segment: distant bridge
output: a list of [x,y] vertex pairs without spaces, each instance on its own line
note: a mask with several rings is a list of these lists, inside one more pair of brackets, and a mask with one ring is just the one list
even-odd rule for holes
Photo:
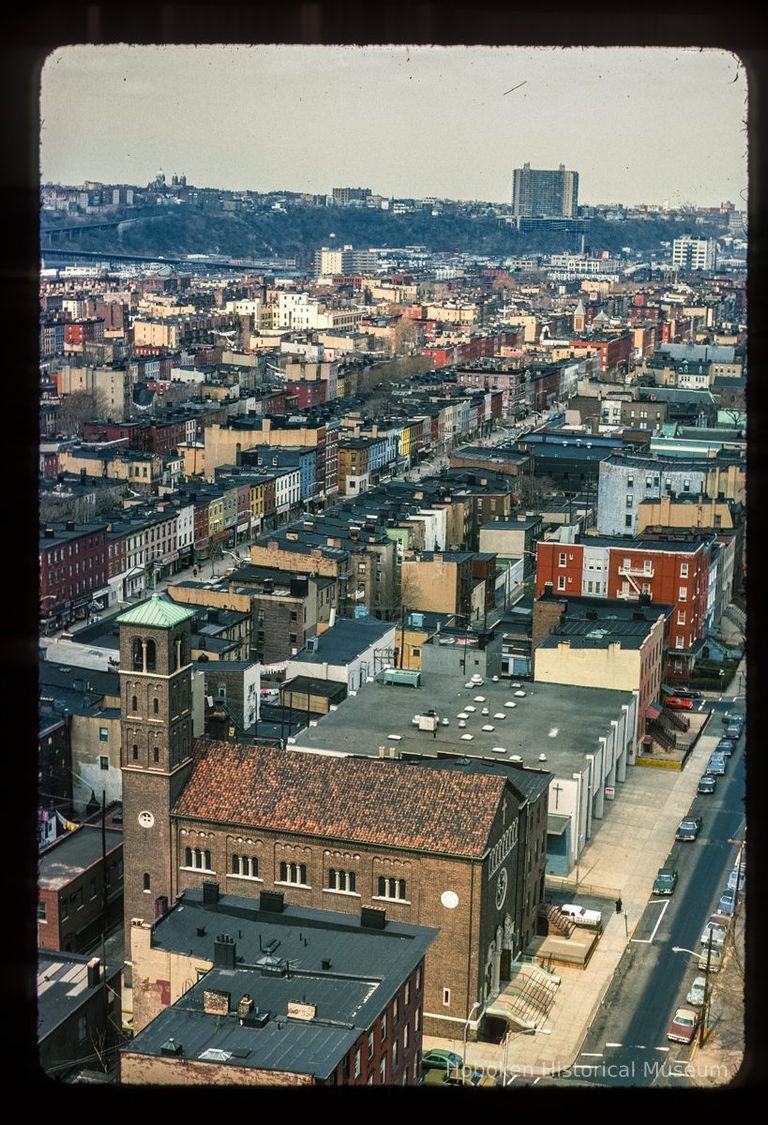
[[41,228],[41,237],[47,241],[49,245],[60,236],[70,239],[80,233],[90,231],[118,227],[118,232],[141,220],[137,218],[82,224],[75,224],[64,226]]

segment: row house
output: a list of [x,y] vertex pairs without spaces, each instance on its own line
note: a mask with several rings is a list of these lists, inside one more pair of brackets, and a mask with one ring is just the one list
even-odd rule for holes
[[44,322],[40,328],[40,354],[43,359],[55,355],[60,355],[64,350],[66,322],[62,320]]
[[39,541],[40,604],[41,617],[45,619],[55,618],[59,623],[77,618],[85,618],[89,605],[98,597],[105,596],[108,572],[107,547],[107,524],[76,525],[73,521],[66,521],[63,526],[46,526],[41,529]]
[[634,340],[631,332],[623,332],[616,335],[611,335],[596,333],[589,333],[582,337],[573,336],[569,341],[569,346],[573,348],[582,348],[587,347],[593,350],[597,356],[600,375],[604,376],[613,370],[626,375],[631,368],[634,352]]
[[475,390],[493,391],[500,394],[501,402],[494,415],[500,417],[514,417],[525,409],[525,379],[523,370],[513,368],[508,364],[498,369],[460,367],[456,373],[457,382],[460,386]]
[[94,318],[79,320],[66,323],[64,327],[64,350],[82,347],[87,344],[102,341],[104,334],[104,319]]
[[537,543],[536,597],[550,589],[556,596],[591,596],[639,602],[641,598],[650,599],[651,603],[675,606],[675,611],[670,621],[667,643],[666,676],[673,681],[687,679],[699,654],[706,631],[711,543],[707,541],[648,539],[625,540],[599,536],[588,536],[578,541],[567,541],[555,539]]

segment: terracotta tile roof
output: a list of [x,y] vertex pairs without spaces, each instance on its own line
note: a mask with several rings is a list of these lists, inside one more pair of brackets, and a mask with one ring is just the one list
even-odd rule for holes
[[506,782],[502,776],[471,774],[412,766],[390,760],[341,758],[197,739],[191,777],[172,811],[177,816],[265,829],[473,857],[483,854]]

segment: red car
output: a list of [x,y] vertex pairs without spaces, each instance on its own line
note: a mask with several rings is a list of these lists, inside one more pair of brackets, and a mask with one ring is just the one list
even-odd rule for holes
[[698,1023],[699,1017],[698,1013],[690,1008],[678,1008],[668,1026],[666,1036],[669,1041],[687,1044],[691,1043],[694,1037]]
[[675,710],[687,710],[693,708],[693,700],[676,696],[669,696],[664,702],[664,706],[668,707]]

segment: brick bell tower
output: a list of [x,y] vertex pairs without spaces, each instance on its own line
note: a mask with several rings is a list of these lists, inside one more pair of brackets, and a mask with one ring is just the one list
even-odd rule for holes
[[140,918],[149,923],[163,914],[174,901],[175,884],[169,811],[188,779],[192,753],[191,646],[191,622],[195,613],[156,593],[150,599],[116,618],[120,629],[121,758],[123,797],[124,881],[125,934],[128,949],[132,918]]

